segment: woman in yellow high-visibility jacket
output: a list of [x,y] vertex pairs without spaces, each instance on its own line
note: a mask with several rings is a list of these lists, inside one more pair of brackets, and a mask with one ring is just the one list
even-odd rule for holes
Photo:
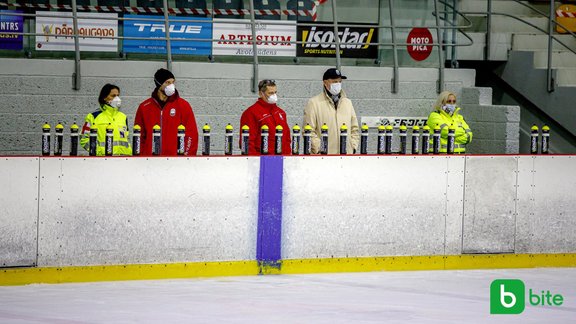
[[[433,110],[428,117],[427,124],[430,128],[432,133],[436,126],[439,126],[441,130],[440,147],[440,152],[447,153],[448,134],[449,129],[452,124],[455,128],[455,140],[454,153],[458,154],[462,154],[466,152],[466,145],[472,141],[473,134],[460,112],[461,108],[457,104],[457,100],[456,95],[449,91],[443,91],[439,96]],[[430,140],[430,147],[432,148],[433,138],[431,135]]]
[[82,130],[80,143],[83,148],[89,151],[90,128],[95,125],[98,129],[96,156],[105,156],[106,129],[110,124],[113,128],[113,155],[118,155],[123,156],[128,155],[132,155],[132,150],[129,139],[129,134],[126,115],[120,111],[121,100],[120,99],[120,90],[118,86],[111,84],[107,84],[102,87],[98,100],[100,105],[100,109],[87,115]]

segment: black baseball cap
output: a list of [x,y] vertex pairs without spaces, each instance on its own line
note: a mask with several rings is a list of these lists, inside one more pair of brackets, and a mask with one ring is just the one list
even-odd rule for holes
[[323,76],[323,80],[333,79],[337,79],[339,78],[343,79],[347,79],[347,77],[341,74],[341,73],[338,69],[334,68],[329,68],[331,69],[326,70]]

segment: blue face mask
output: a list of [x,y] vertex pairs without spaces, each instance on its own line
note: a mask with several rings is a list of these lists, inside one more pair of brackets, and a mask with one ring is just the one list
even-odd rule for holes
[[445,112],[449,114],[453,114],[456,108],[456,105],[454,104],[447,104],[442,107]]

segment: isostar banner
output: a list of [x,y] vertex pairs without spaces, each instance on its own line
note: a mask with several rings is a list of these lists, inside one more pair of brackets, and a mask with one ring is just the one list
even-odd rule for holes
[[[256,26],[256,40],[258,55],[261,56],[294,57],[296,54],[296,44],[289,42],[295,42],[296,38],[296,21],[274,21],[273,25],[264,20],[258,20]],[[251,25],[249,20],[236,20],[232,24],[230,19],[214,19],[214,27],[213,38],[220,40],[214,43],[213,52],[214,55],[222,55],[253,56],[253,47]]]
[[[117,20],[118,14],[114,13],[90,13],[78,12],[78,26],[80,51],[91,52],[118,52],[118,40],[111,38],[103,38],[97,36],[107,37],[118,37],[118,24]],[[40,11],[36,13],[43,16],[36,16],[36,33],[43,34],[42,36],[36,36],[36,50],[43,51],[75,51],[72,12],[56,12]],[[45,16],[70,16],[70,18],[52,17]],[[108,18],[111,20],[105,19],[95,19],[98,18]],[[81,36],[91,36],[90,38]]]
[[[9,32],[15,32],[22,33],[24,29],[23,16],[2,15],[2,13],[22,13],[22,11],[16,10],[0,10],[0,33]],[[23,35],[7,34],[0,34],[0,49],[9,50],[23,50]]]
[[[346,58],[368,58],[375,59],[378,55],[378,45],[367,45],[370,43],[378,41],[378,28],[372,25],[366,25],[366,27],[338,27],[338,35],[340,42],[340,56]],[[302,57],[335,57],[336,53],[336,44],[318,44],[317,42],[325,43],[334,42],[336,39],[334,33],[334,27],[325,23],[320,23],[315,26],[297,26],[297,33],[298,41],[304,42],[297,45],[297,56]],[[343,25],[352,23],[342,23]],[[359,23],[353,23],[355,26]]]
[[[211,39],[212,37],[212,24],[210,18],[198,17],[175,17],[171,16],[169,19],[169,30],[170,38],[188,39],[179,41],[171,40],[171,54],[198,55],[210,55],[212,47]],[[143,37],[152,39],[125,39],[123,43],[123,52],[130,53],[139,53],[162,54],[166,53],[166,40],[154,40],[154,38],[166,38],[166,29],[163,21],[136,20],[124,20],[124,37]],[[158,19],[160,16],[132,15],[126,15],[125,18],[131,18]],[[184,20],[193,20],[201,21],[199,22],[187,22]]]

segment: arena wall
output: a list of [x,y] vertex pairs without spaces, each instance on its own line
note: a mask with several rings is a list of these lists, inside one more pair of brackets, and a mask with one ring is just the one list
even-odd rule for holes
[[[576,190],[576,159],[572,156],[439,156],[375,156],[367,156],[209,157],[179,158],[154,157],[112,158],[68,157],[5,157],[0,160],[1,206],[0,267],[28,267],[33,269],[129,265],[210,264],[243,263],[280,272],[303,260],[327,261],[387,257],[431,258],[436,263],[439,258],[454,257],[481,255],[565,255],[576,267],[576,208],[572,193]],[[0,276],[7,276],[7,269]]]

